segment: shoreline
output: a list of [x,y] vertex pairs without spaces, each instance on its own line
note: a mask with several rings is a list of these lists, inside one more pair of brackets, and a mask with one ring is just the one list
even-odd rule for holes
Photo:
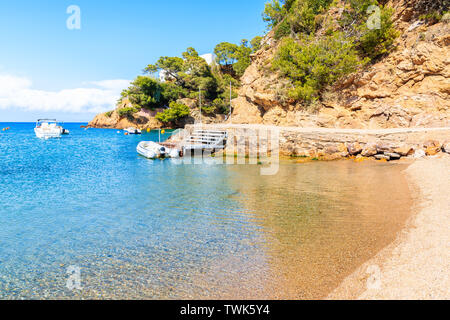
[[[385,160],[389,161],[411,156],[420,157],[427,155],[432,156],[449,147],[443,147],[450,142],[450,127],[428,128],[403,128],[370,130],[366,129],[341,129],[319,128],[287,127],[280,127],[261,125],[212,124],[202,126],[202,130],[227,131],[227,140],[234,142],[227,145],[225,149],[227,153],[258,151],[268,152],[286,156],[309,157],[329,161],[353,156],[358,157],[372,157],[378,160]],[[195,125],[188,125],[184,128],[188,134],[198,129]]]
[[415,300],[450,299],[450,236],[447,229],[450,224],[450,199],[447,194],[450,189],[450,181],[445,173],[450,171],[450,155],[441,154],[436,157],[416,160],[404,171],[414,203],[412,208],[413,213],[403,229],[398,234],[396,240],[382,250],[372,258],[360,266],[349,276],[331,293],[327,296],[327,300],[355,299],[360,300]]

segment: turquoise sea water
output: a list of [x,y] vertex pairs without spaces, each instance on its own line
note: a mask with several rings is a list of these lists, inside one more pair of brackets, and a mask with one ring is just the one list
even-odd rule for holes
[[[74,297],[80,293],[65,289],[67,266],[80,266],[86,297],[166,297],[188,295],[189,288],[179,288],[174,292],[176,285],[189,284],[190,272],[201,272],[198,267],[201,261],[226,255],[228,251],[251,249],[245,235],[250,232],[242,221],[230,222],[226,216],[230,213],[242,210],[228,197],[235,192],[223,180],[226,176],[219,167],[198,167],[173,165],[168,161],[151,161],[137,156],[136,147],[140,140],[158,140],[158,132],[138,136],[125,136],[116,130],[81,129],[79,124],[64,124],[71,134],[58,139],[44,141],[36,138],[33,131],[34,124],[0,124],[1,128],[11,126],[10,131],[0,133],[0,240],[0,298],[57,297]],[[242,242],[233,240],[243,236]],[[187,279],[179,282],[178,277]]]
[[[305,279],[316,271],[305,266],[334,263],[359,263],[389,242],[383,234],[392,232],[393,237],[407,215],[407,197],[401,191],[403,182],[398,179],[398,167],[386,165],[382,170],[371,165],[357,167],[353,164],[283,164],[278,175],[271,177],[261,177],[257,166],[236,166],[176,165],[169,161],[153,161],[137,156],[136,147],[141,140],[159,140],[157,131],[139,136],[125,136],[115,130],[81,129],[79,124],[64,124],[71,134],[58,139],[45,141],[36,138],[33,131],[34,124],[0,123],[0,129],[9,126],[9,131],[0,133],[0,299],[79,298],[144,298],[148,299],[278,297],[274,284],[294,283],[289,275],[294,273],[298,282],[303,269]],[[72,290],[67,287],[70,267],[80,268],[81,290]],[[323,292],[319,289],[299,288],[297,292],[286,291],[289,297],[318,297]],[[362,190],[351,183],[369,178],[370,186],[356,205],[353,201]],[[324,272],[328,279],[339,279],[346,275],[341,266]],[[376,214],[384,205],[396,209],[394,218]],[[334,285],[335,280],[322,283],[316,279],[316,285]],[[337,239],[344,243],[337,247]],[[377,185],[386,186],[377,191]],[[285,297],[280,289],[279,297]]]

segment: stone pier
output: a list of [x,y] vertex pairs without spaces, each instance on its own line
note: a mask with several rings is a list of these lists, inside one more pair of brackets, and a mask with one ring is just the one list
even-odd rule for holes
[[291,156],[324,157],[328,159],[341,158],[351,155],[374,156],[381,158],[395,158],[399,155],[404,156],[420,153],[431,155],[441,151],[444,145],[450,141],[450,127],[436,128],[405,128],[369,130],[363,129],[344,129],[285,127],[243,124],[206,124],[201,126],[197,125],[186,125],[187,132],[202,128],[206,130],[223,130],[228,132],[228,141],[241,141],[247,139],[247,145],[252,142],[266,143],[277,135],[280,155]]

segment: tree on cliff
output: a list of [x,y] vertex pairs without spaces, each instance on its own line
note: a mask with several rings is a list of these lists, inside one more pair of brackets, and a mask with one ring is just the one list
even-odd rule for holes
[[199,56],[196,50],[191,47],[181,54],[183,58],[177,57],[161,57],[156,63],[147,66],[144,71],[147,73],[153,73],[162,71],[166,73],[166,81],[175,83],[180,88],[179,92],[180,94],[184,93],[184,97],[190,97],[195,98],[198,94],[198,90],[204,90],[207,97],[213,97],[217,88],[217,82],[212,74],[211,69],[205,60]]
[[148,65],[144,70],[147,73],[154,73],[162,71],[166,72],[169,77],[177,81],[181,86],[182,80],[178,73],[183,72],[184,66],[184,62],[182,58],[176,57],[171,57],[163,56],[165,57],[160,57],[156,63]]
[[162,93],[163,89],[160,83],[156,80],[150,77],[143,76],[139,76],[132,82],[130,87],[122,92],[122,98],[128,98],[133,105],[136,106],[147,109],[152,109],[161,105],[165,102],[162,101]]
[[216,68],[209,66],[206,61],[202,58],[194,48],[189,48],[182,53],[182,57],[160,57],[155,64],[148,65],[143,72],[150,74],[158,72],[164,72],[165,77],[165,81],[161,81],[150,75],[142,76],[138,76],[132,83],[130,87],[122,92],[122,98],[128,98],[133,105],[133,109],[128,110],[127,112],[137,112],[139,108],[152,109],[159,107],[168,107],[167,112],[158,117],[162,119],[166,122],[170,122],[169,118],[178,116],[182,117],[185,112],[185,107],[181,108],[177,101],[184,98],[198,99],[200,90],[202,93],[203,101],[206,113],[223,113],[228,112],[227,105],[228,107],[229,86],[230,82],[237,88],[238,82],[228,75],[222,73]]
[[185,105],[179,103],[173,102],[171,102],[168,109],[164,110],[164,112],[161,112],[156,115],[156,119],[160,121],[165,124],[170,124],[175,125],[179,121],[189,116],[190,114],[190,108]]
[[238,46],[234,44],[227,42],[222,42],[217,45],[214,50],[214,54],[216,55],[216,59],[219,64],[224,65],[231,65],[235,63],[236,59],[235,54],[238,49]]
[[216,56],[216,62],[223,67],[221,69],[223,73],[226,73],[237,79],[243,75],[245,71],[251,63],[250,55],[260,49],[261,45],[262,37],[258,36],[254,38],[249,43],[247,39],[242,39],[239,46],[235,44],[224,42],[220,43],[215,47],[214,52]]
[[[327,12],[333,0],[273,0],[267,4],[263,15],[264,19],[274,31],[275,38],[282,41],[272,62],[273,70],[278,71],[290,82],[282,91],[287,98],[310,103],[320,98],[321,90],[326,86],[334,83],[344,76],[355,71],[370,61],[378,58],[391,50],[395,39],[398,35],[391,18],[392,10],[381,5],[375,0],[343,0],[333,5],[339,5],[342,13],[338,19],[329,19]],[[380,26],[372,28],[367,23],[374,13],[380,12]]]

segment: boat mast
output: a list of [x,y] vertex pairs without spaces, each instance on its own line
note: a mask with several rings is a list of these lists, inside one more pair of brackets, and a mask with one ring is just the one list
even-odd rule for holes
[[230,80],[230,105],[229,118],[231,124],[232,122],[231,118],[232,116],[232,83]]
[[202,104],[201,97],[202,99],[201,94],[201,88],[199,88],[199,100],[200,116],[200,124],[202,124]]

